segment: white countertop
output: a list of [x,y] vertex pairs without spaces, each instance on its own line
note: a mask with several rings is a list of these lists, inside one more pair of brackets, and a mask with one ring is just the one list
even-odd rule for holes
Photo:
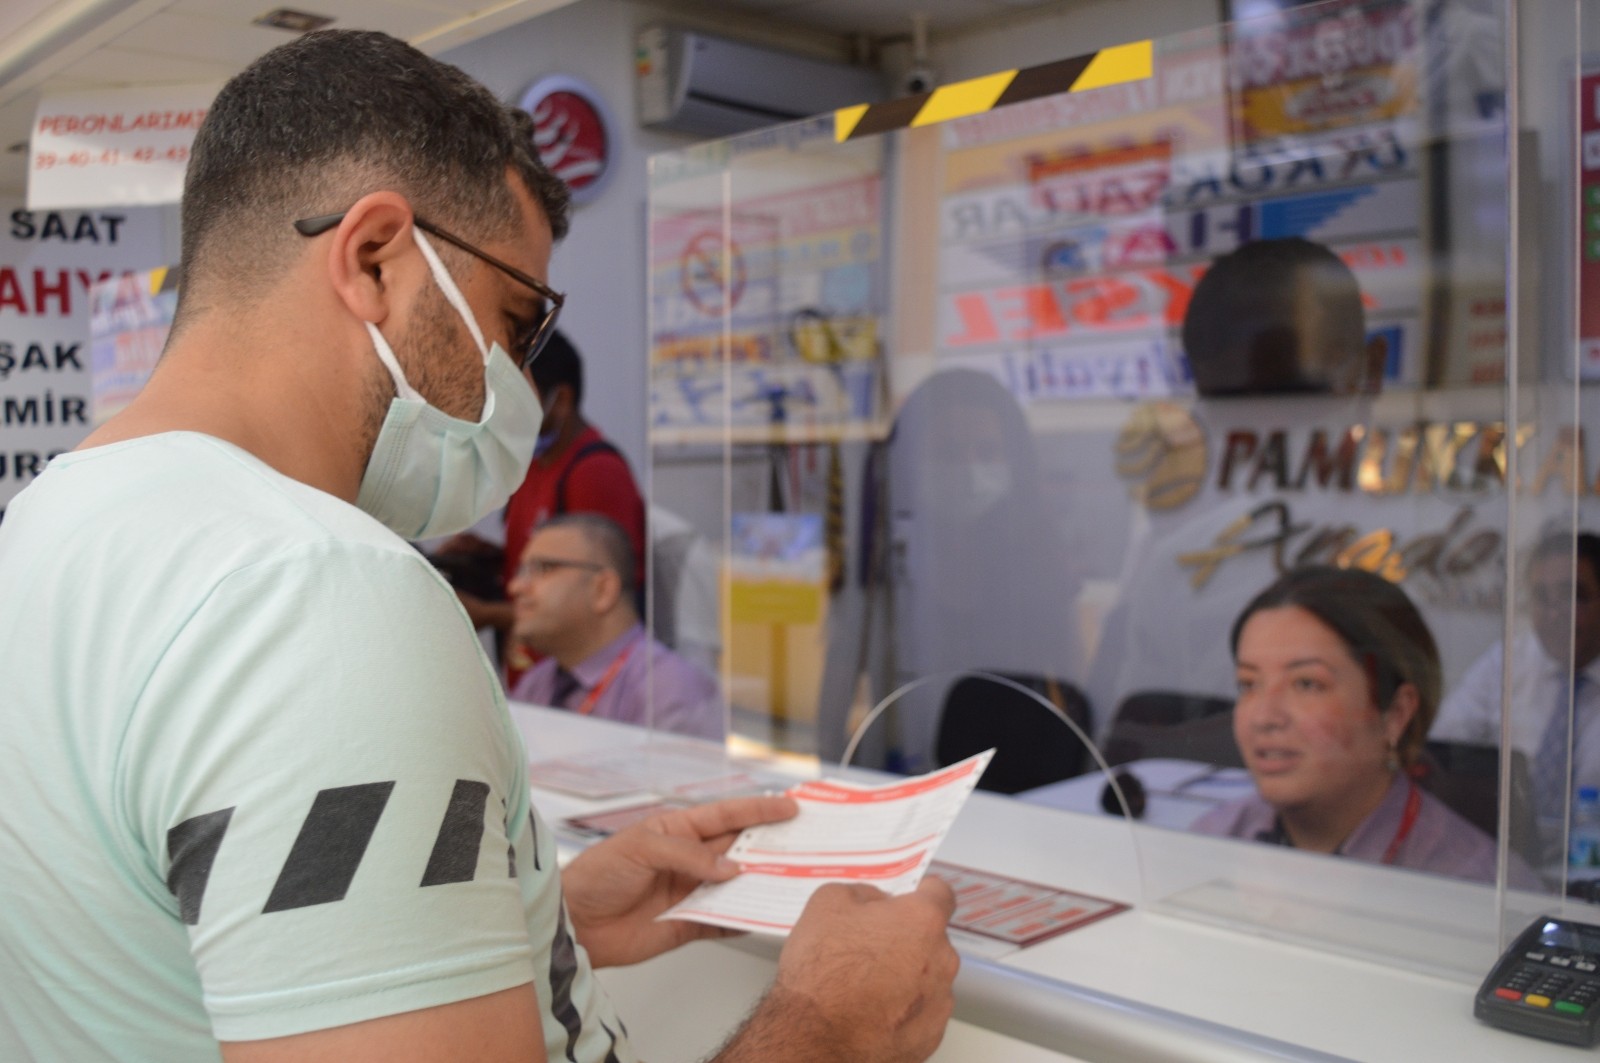
[[[1130,910],[995,960],[968,960],[958,986],[957,1019],[937,1060],[1188,1059],[1344,1058],[1364,1061],[1573,1060],[1573,1048],[1494,1030],[1472,1018],[1472,994],[1498,953],[1496,892],[1489,887],[1243,842],[1192,836],[1108,817],[1065,812],[979,791],[973,795],[940,851],[938,859],[1128,903]],[[747,1011],[771,975],[775,943],[752,941],[736,946],[707,942],[626,971],[605,973],[632,1032],[652,1060],[703,1058]],[[562,712],[512,705],[531,760],[646,743],[649,732]],[[553,828],[568,814],[637,802],[637,797],[596,803],[536,788],[534,801]],[[667,980],[698,983],[711,1000],[709,1010],[683,1014],[681,995],[657,992]],[[1524,905],[1506,920],[1513,933],[1554,898],[1523,898]],[[998,1036],[985,1026],[1051,1046],[1052,1052]]]

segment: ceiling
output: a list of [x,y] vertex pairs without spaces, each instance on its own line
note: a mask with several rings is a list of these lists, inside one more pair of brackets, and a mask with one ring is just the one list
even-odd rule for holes
[[[99,89],[226,80],[258,56],[287,39],[288,31],[252,24],[252,20],[278,5],[280,0],[6,0],[0,8],[0,194],[21,195],[25,188],[26,142],[41,94]],[[914,12],[925,15],[930,32],[941,33],[1056,0],[695,0],[672,8],[757,18],[770,28],[787,26],[852,39],[908,35]],[[435,54],[560,7],[574,0],[282,0],[284,6],[333,17],[336,27],[385,30]]]

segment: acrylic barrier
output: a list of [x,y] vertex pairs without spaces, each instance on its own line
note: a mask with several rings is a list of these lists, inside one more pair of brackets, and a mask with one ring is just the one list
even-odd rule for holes
[[[1101,817],[1101,759],[1173,845],[1143,844],[1143,903],[1172,913],[1469,977],[1540,909],[1587,905],[1588,882],[1600,879],[1600,466],[1585,451],[1600,377],[1600,52],[1598,5],[1335,0],[950,87],[655,157],[650,165],[649,234],[651,613],[653,631],[715,672],[733,748],[837,763],[864,723],[854,762],[892,772],[923,772],[977,741],[999,748],[987,785],[1018,799]],[[1163,865],[1176,847],[1177,832],[1237,838],[1238,873],[1200,884]],[[1466,883],[1459,908],[1431,915],[1410,884],[1447,875]],[[1390,889],[1336,892],[1341,861],[1394,867]],[[1275,863],[1269,880],[1244,856],[1267,843],[1331,856]]]

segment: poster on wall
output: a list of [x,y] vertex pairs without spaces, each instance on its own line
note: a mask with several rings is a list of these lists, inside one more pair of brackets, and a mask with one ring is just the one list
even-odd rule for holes
[[1293,0],[1247,0],[1231,4],[1232,25],[1228,53],[1231,129],[1234,146],[1251,153],[1312,153],[1337,134],[1383,125],[1413,144],[1420,115],[1417,90],[1421,66],[1421,14],[1413,0],[1324,0],[1313,5]]
[[[1424,304],[1423,181],[1415,142],[1416,92],[1346,98],[1313,105],[1303,63],[1244,61],[1261,48],[1273,55],[1305,36],[1321,41],[1313,25],[1253,26],[1249,43],[1216,35],[1186,35],[1160,42],[1152,83],[1018,106],[946,125],[939,260],[937,353],[942,363],[988,371],[1023,402],[1087,398],[1159,398],[1193,390],[1179,336],[1190,293],[1213,259],[1251,241],[1298,236],[1330,247],[1352,269],[1363,292],[1369,333],[1385,338],[1390,385],[1421,380]],[[1414,34],[1403,21],[1382,23],[1383,49],[1360,48],[1339,60],[1368,76],[1415,61]],[[1267,31],[1288,34],[1273,45],[1260,37]]]
[[90,295],[90,344],[91,418],[95,427],[104,423],[127,406],[142,389],[157,364],[171,326],[177,303],[176,269],[160,268],[116,275],[93,286]]
[[726,428],[797,438],[868,430],[883,418],[883,316],[886,298],[882,256],[880,146],[874,142],[838,148],[827,135],[827,149],[809,157],[786,142],[771,152],[776,165],[764,168],[759,150],[738,160],[738,181],[726,200],[720,175],[654,192],[650,236],[651,432],[655,440],[713,438]]
[[91,291],[97,283],[162,260],[160,213],[151,209],[29,211],[18,200],[0,201],[5,223],[0,244],[0,510],[41,471],[50,458],[77,445],[93,427],[89,346]]

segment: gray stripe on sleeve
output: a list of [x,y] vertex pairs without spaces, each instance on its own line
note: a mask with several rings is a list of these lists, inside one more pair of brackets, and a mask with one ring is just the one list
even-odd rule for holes
[[485,814],[490,788],[487,783],[457,779],[420,885],[424,887],[436,885],[471,881],[474,877],[485,826]]
[[263,910],[263,914],[342,900],[350,886],[395,784],[393,780],[321,790],[317,794]]
[[186,925],[196,925],[199,920],[202,902],[209,878],[209,874],[230,822],[234,806],[190,818],[169,829],[166,839],[170,868],[165,884],[178,900],[181,917]]

